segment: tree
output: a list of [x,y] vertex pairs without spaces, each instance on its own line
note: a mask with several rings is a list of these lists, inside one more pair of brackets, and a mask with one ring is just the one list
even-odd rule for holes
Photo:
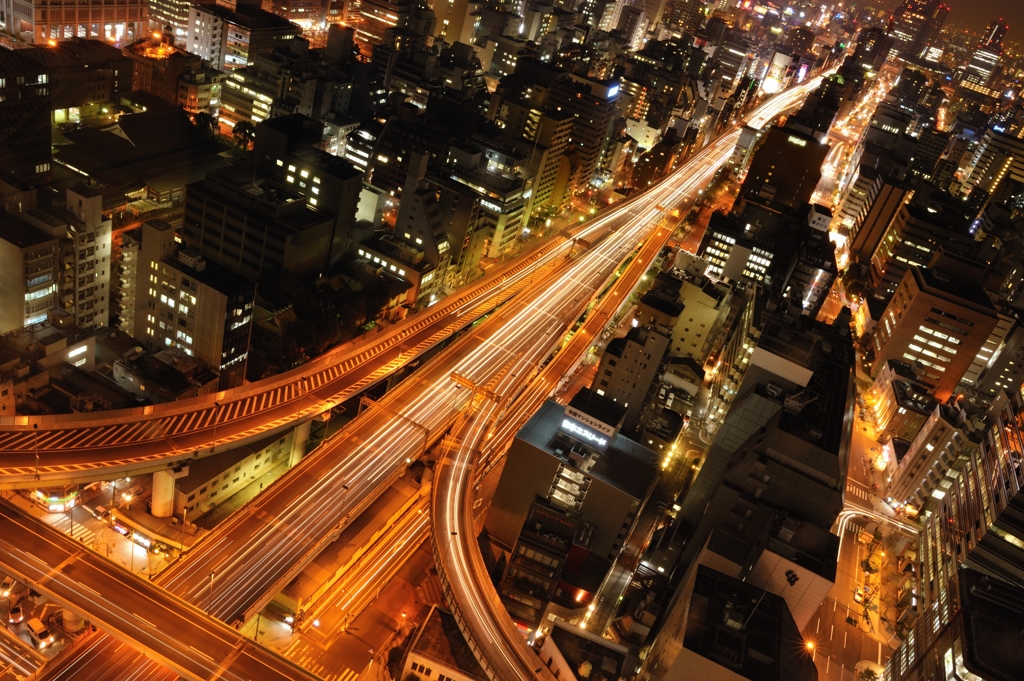
[[246,121],[242,121],[235,124],[233,131],[233,136],[238,142],[240,148],[247,150],[250,144],[254,140],[255,134],[255,129],[252,123]]
[[218,119],[209,113],[202,112],[194,115],[193,119],[193,123],[198,130],[205,136],[211,138],[215,136],[218,128],[219,123]]
[[877,671],[867,667],[862,669],[858,677],[858,681],[879,681],[879,677]]

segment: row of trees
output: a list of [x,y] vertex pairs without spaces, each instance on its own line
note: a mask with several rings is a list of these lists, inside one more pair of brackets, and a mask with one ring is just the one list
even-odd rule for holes
[[338,290],[325,281],[309,282],[283,271],[266,272],[258,281],[257,288],[261,295],[276,307],[291,306],[295,318],[285,324],[281,335],[261,334],[260,349],[268,361],[286,368],[323,353],[335,345],[353,339],[369,322],[375,322],[387,304],[388,295],[383,282],[356,290],[344,286]]
[[[247,150],[255,138],[255,128],[252,123],[246,121],[242,121],[235,124],[232,130],[232,135],[239,148],[243,150]],[[211,114],[207,113],[196,113],[192,119],[194,124],[199,131],[207,137],[213,139],[219,134],[219,120]]]

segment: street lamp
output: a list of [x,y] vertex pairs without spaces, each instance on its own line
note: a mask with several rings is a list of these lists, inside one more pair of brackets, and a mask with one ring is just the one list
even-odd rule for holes
[[38,423],[34,423],[33,426],[35,449],[35,478],[37,481],[40,479],[39,468],[39,442]]
[[445,562],[446,564],[448,554],[450,551],[452,541],[454,537],[457,537],[458,533],[457,531],[451,531],[446,547],[444,555],[442,559],[442,569]]

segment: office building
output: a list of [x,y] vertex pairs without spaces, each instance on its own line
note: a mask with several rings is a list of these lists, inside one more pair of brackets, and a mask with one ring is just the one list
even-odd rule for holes
[[920,615],[908,628],[907,636],[887,663],[886,678],[895,681],[956,677],[1006,681],[1020,678],[1024,668],[1019,657],[1020,633],[1024,620],[1020,605],[1024,600],[1024,545],[1018,519],[1022,511],[1024,477],[1019,464],[1020,444],[1024,439],[1021,427],[1024,404],[1017,390],[1000,394],[987,414],[989,426],[977,450],[957,458],[928,498],[919,517],[923,527],[919,534],[917,606]]
[[690,616],[676,619],[671,630],[663,630],[645,661],[641,676],[652,681],[667,681],[682,678],[736,680],[744,679],[802,681],[816,681],[818,674],[811,654],[803,643],[800,628],[794,619],[786,600],[771,592],[702,564],[695,571],[694,578],[684,594],[684,609]]
[[936,0],[904,0],[892,13],[887,31],[894,41],[893,48],[897,53],[915,57],[921,57],[928,48],[939,41],[940,33],[949,12],[949,7]]
[[986,293],[976,281],[965,280],[953,272],[914,266],[908,270],[875,328],[871,342],[875,355],[872,373],[877,374],[888,359],[902,359],[918,366],[922,379],[935,386],[935,398],[942,402],[947,400],[997,324],[998,316]]
[[225,500],[244,487],[279,466],[285,466],[289,463],[295,437],[295,430],[285,435],[272,435],[215,455],[191,460],[183,469],[183,475],[177,477],[174,488],[172,515],[195,519]]
[[498,589],[503,601],[515,619],[535,627],[550,602],[574,608],[591,601],[602,577],[622,547],[653,488],[660,466],[657,455],[618,433],[625,410],[607,399],[584,389],[565,406],[548,400],[518,433],[507,455],[508,459],[485,522],[493,550],[505,558],[506,566]]
[[604,350],[592,388],[597,394],[605,397],[627,409],[622,426],[627,430],[633,429],[647,395],[655,384],[655,380],[671,339],[649,327],[636,327],[630,329],[625,336],[613,339]]
[[123,53],[134,63],[132,89],[145,91],[165,101],[175,107],[178,103],[179,80],[187,72],[201,70],[203,66],[203,59],[199,55],[191,54],[176,46],[172,36],[156,32],[151,35],[132,43],[124,48]]
[[102,108],[119,103],[121,95],[126,94],[132,89],[133,64],[119,48],[100,40],[75,37],[60,41],[57,46],[39,45],[18,51],[19,55],[27,57],[42,64],[47,74],[53,123],[59,125],[102,113]]
[[5,11],[5,31],[27,42],[41,45],[71,37],[92,38],[122,44],[130,43],[149,33],[149,3],[145,0],[126,0],[119,2],[104,0],[98,3],[90,0],[32,0],[28,2],[10,2]]
[[152,352],[175,347],[220,373],[219,389],[223,390],[243,384],[247,361],[255,287],[253,282],[209,261],[195,249],[177,243],[174,229],[165,221],[153,220],[144,223],[140,229],[136,283],[134,326],[137,338]]
[[[255,279],[266,269],[282,269],[300,275],[321,274],[327,265],[334,236],[334,218],[313,206],[311,198],[292,188],[288,182],[281,183],[247,166],[236,165],[209,173],[203,181],[190,184],[186,187],[185,212],[182,234],[184,243],[195,248],[210,260],[244,276]],[[316,185],[319,175],[314,171],[311,175],[311,185]]]
[[1012,183],[1024,183],[1024,140],[996,129],[999,126],[990,126],[984,133],[962,174],[965,179],[964,184],[968,190],[979,188],[991,196],[997,194],[1003,186]]
[[0,72],[3,76],[0,80],[0,178],[19,186],[38,186],[50,180],[51,147],[50,116],[51,106],[48,72],[42,64],[22,55],[16,50],[0,49]]
[[786,206],[793,207],[809,202],[821,176],[821,169],[829,150],[829,146],[818,142],[814,137],[791,129],[773,127],[752,157],[748,172],[740,191],[742,197],[756,202],[773,201]]
[[896,439],[909,443],[915,439],[926,421],[933,413],[938,403],[932,396],[932,388],[919,380],[914,366],[901,359],[891,359],[886,361],[878,373],[865,397],[875,424],[880,431],[880,441],[885,442]]
[[363,173],[346,160],[323,150],[328,135],[327,126],[320,121],[301,114],[292,114],[272,118],[258,124],[253,151],[253,158],[261,170],[281,184],[305,197],[309,206],[334,218],[334,232],[327,260],[328,265],[333,265],[352,252],[355,246],[353,232],[357,207],[362,186]]
[[574,116],[572,134],[567,146],[567,154],[576,153],[579,157],[579,185],[584,186],[593,180],[606,163],[619,112],[617,100],[619,89],[618,82],[599,81],[567,74],[553,84],[549,97],[549,104],[557,110],[568,112]]
[[913,190],[898,181],[877,177],[870,183],[862,208],[856,212],[849,227],[850,233],[848,250],[851,257],[861,262],[869,262],[881,242],[893,220],[904,204],[913,198]]
[[906,508],[909,517],[916,517],[926,501],[939,486],[947,473],[960,456],[972,456],[979,444],[975,429],[961,408],[940,403],[935,408],[892,474],[885,491],[887,497],[897,504]]
[[354,39],[361,52],[368,55],[374,46],[383,42],[387,30],[398,25],[399,17],[402,12],[408,10],[408,3],[404,0],[361,0],[359,7],[359,22],[356,28]]
[[987,369],[978,382],[978,388],[983,394],[993,397],[1001,390],[1012,392],[1019,389],[1024,383],[1024,326],[1017,324],[1007,336],[1002,346]]
[[288,47],[289,41],[303,34],[300,26],[273,13],[262,10],[259,6],[241,5],[235,10],[216,4],[193,4],[188,7],[188,28],[184,40],[187,51],[200,56],[221,72],[247,67],[256,55],[270,55],[274,50]]

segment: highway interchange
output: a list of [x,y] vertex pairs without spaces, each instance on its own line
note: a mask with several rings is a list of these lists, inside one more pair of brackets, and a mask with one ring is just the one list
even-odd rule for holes
[[[114,468],[148,457],[164,463],[190,446],[232,441],[325,410],[419,354],[424,347],[521,290],[514,302],[437,356],[294,468],[288,475],[216,529],[198,548],[155,580],[175,600],[149,610],[147,621],[172,638],[209,619],[238,624],[257,610],[300,569],[313,548],[341,529],[411,462],[454,425],[463,443],[480,443],[502,409],[518,390],[530,388],[533,403],[554,391],[557,376],[534,382],[537,369],[563,342],[566,331],[623,261],[641,247],[650,259],[660,250],[652,240],[666,207],[694,198],[731,153],[738,133],[732,130],[698,153],[673,175],[633,200],[617,204],[583,226],[578,234],[593,245],[573,258],[567,238],[552,239],[442,305],[355,346],[344,348],[300,371],[275,379],[274,386],[247,386],[249,394],[219,395],[219,405],[195,404],[160,419],[191,419],[196,435],[184,431],[173,448],[145,418],[129,424],[62,427],[53,421],[39,438],[43,472],[63,475],[68,467],[94,471],[112,463]],[[484,575],[483,579],[456,579],[477,593],[456,595],[457,610],[474,614],[465,631],[471,639],[490,642],[483,658],[500,679],[537,678],[536,659],[501,608],[473,546],[471,524],[466,528],[468,483],[478,445],[455,449],[456,463],[442,468],[456,473],[436,482],[434,536],[459,539],[436,544],[435,552],[447,545],[441,568],[447,572],[449,560],[461,575]],[[119,679],[131,668],[133,679],[173,679],[177,674],[109,636],[98,637],[44,678]],[[33,454],[35,432],[25,429],[0,444],[13,475],[25,475]],[[751,125],[762,125],[798,102],[815,83],[809,83],[775,97],[756,111]],[[181,672],[198,673],[167,655],[167,641],[124,631],[109,623],[109,628]],[[501,423],[504,441],[532,412],[511,408]],[[212,614],[185,623],[176,611],[185,602]],[[20,570],[55,568],[68,559],[57,554]],[[109,579],[123,579],[114,566],[97,567]],[[0,516],[0,532],[18,524],[7,514]],[[63,598],[90,600],[82,594],[64,593]],[[472,400],[477,409],[463,421]],[[466,388],[466,380],[484,390]],[[4,563],[19,557],[7,554]]]

